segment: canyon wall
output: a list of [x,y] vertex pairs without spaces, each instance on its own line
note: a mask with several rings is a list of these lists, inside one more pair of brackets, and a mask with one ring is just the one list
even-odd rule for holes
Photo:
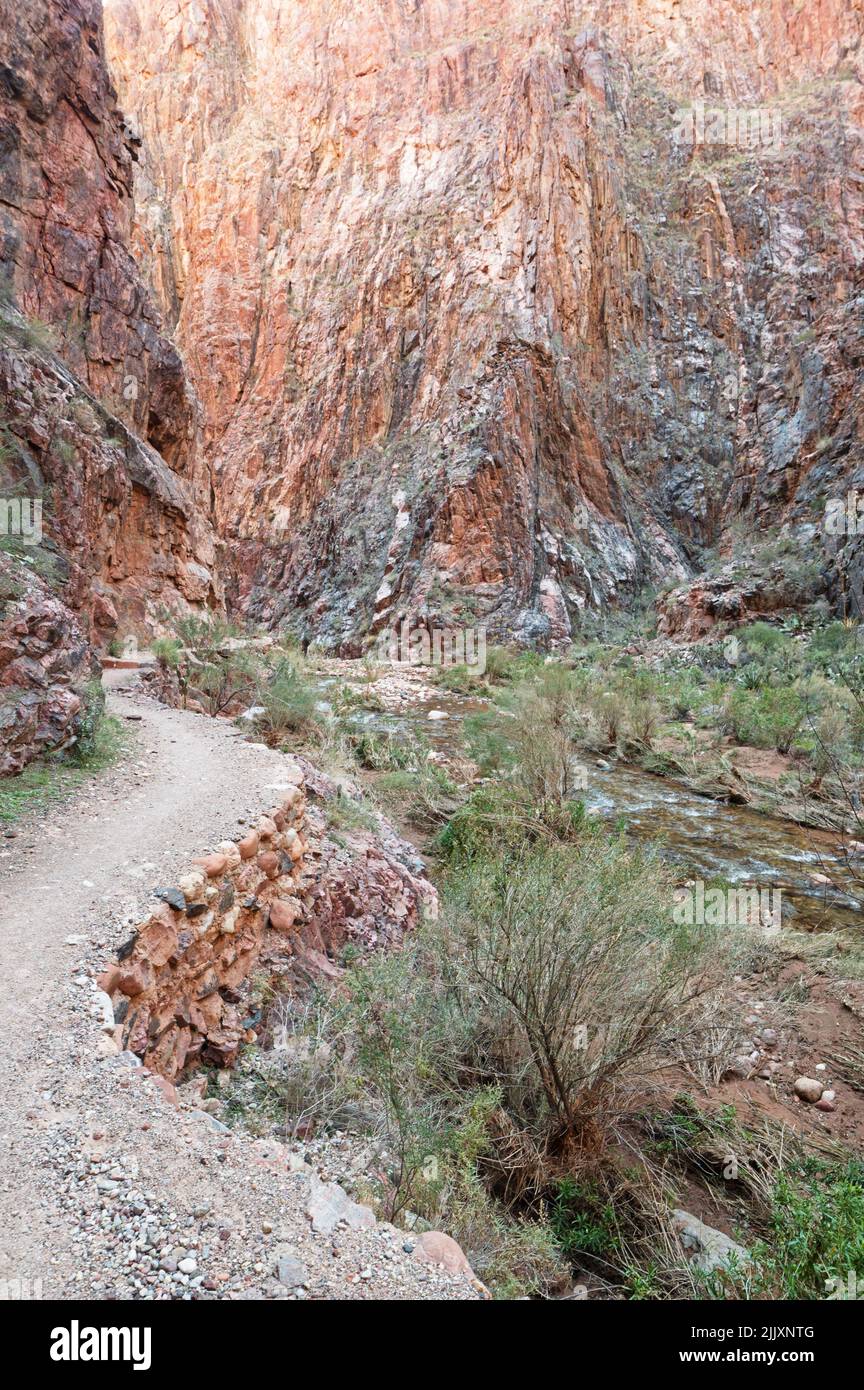
[[733,0],[719,7],[704,0],[416,0],[105,0],[107,47],[123,110],[141,145],[133,248],[178,343],[203,410],[199,460],[212,471],[218,529],[228,542],[230,599],[256,619],[289,624],[347,652],[406,611],[436,619],[486,623],[503,635],[565,641],[582,611],[697,574],[710,551],[795,525],[803,546],[819,553],[818,584],[832,601],[857,567],[853,545],[832,556],[816,524],[825,496],[853,484],[860,457],[861,75],[862,5],[841,0]]
[[2,468],[10,490],[39,491],[63,597],[100,646],[114,633],[153,631],[165,607],[222,603],[350,653],[407,612],[435,621],[488,624],[500,636],[565,643],[583,611],[625,601],[644,586],[679,586],[662,610],[667,631],[695,636],[721,616],[780,606],[773,585],[703,570],[792,526],[793,542],[768,558],[779,569],[794,567],[834,611],[856,612],[864,570],[856,536],[826,537],[820,523],[826,500],[864,482],[860,469],[862,193],[861,3],[733,0],[719,9],[700,0],[543,0],[392,0],[375,6],[326,0],[105,0],[41,0],[23,7],[0,0],[0,171]]
[[[70,746],[88,735],[98,705],[99,649],[131,633],[146,640],[166,610],[221,603],[217,545],[210,521],[209,476],[196,445],[200,414],[178,356],[130,252],[135,143],[120,114],[105,64],[99,0],[0,0],[0,775],[19,771],[37,754]],[[22,504],[30,524],[25,535],[19,522]]]
[[22,5],[0,0],[0,295],[0,393],[3,493],[41,497],[47,557],[60,598],[81,616],[93,639],[101,643],[116,630],[147,636],[163,606],[219,601],[216,549],[209,521],[209,478],[196,464],[197,407],[186,383],[182,364],[130,252],[134,141],[125,125],[105,65],[99,0],[38,0]]

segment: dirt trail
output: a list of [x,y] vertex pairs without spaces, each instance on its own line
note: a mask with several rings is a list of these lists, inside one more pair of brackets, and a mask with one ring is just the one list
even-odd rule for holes
[[[256,816],[272,802],[282,755],[242,741],[231,724],[159,706],[134,689],[128,671],[107,674],[109,708],[131,732],[131,747],[118,766],[94,779],[59,807],[0,843],[0,918],[0,1095],[0,1280],[41,1280],[42,1297],[232,1296],[237,1297],[307,1296],[273,1279],[274,1257],[289,1239],[312,1297],[471,1297],[470,1288],[410,1259],[390,1227],[348,1233],[339,1256],[324,1255],[301,1210],[311,1171],[282,1145],[237,1136],[188,1103],[175,1110],[130,1057],[101,1057],[90,976],[114,951],[159,885],[168,883],[190,856],[237,832],[239,822]],[[172,1269],[185,1254],[198,1265],[190,1278]]]

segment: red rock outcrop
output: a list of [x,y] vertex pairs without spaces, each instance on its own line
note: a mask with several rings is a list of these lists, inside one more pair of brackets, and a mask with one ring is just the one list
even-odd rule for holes
[[41,578],[0,551],[0,777],[20,772],[36,755],[76,744],[101,706],[99,687],[100,667],[80,625]]
[[146,636],[161,605],[218,601],[208,479],[196,466],[196,414],[177,351],[161,328],[158,310],[143,284],[129,247],[134,143],[120,114],[105,64],[99,0],[37,0],[24,6],[0,0],[0,244],[4,268],[0,309],[0,399],[3,409],[3,485],[44,498],[43,523],[48,539],[69,565],[63,599],[85,616],[97,641],[117,627]]
[[[209,477],[196,460],[197,411],[176,349],[161,328],[159,313],[142,280],[130,251],[134,141],[125,127],[105,65],[99,0],[0,0],[0,500],[38,497],[42,504],[42,541],[29,557],[50,579],[51,593],[40,593],[37,608],[50,616],[55,669],[87,638],[99,648],[115,635],[145,638],[157,627],[163,609],[220,603],[221,592],[210,512]],[[51,729],[63,745],[76,716],[73,695],[64,696],[51,718],[35,720],[31,691],[13,712],[13,684],[7,684],[4,706],[14,747],[5,759],[8,771],[51,746]],[[19,581],[27,588],[30,567],[19,558]],[[28,655],[23,646],[9,665],[16,670]],[[6,511],[0,518],[0,539],[7,548]],[[94,668],[92,652],[72,662]],[[28,752],[26,729],[34,736]]]
[[550,0],[425,0],[413,6],[334,0],[112,0],[106,11],[109,54],[125,113],[142,140],[135,249],[172,325],[204,409],[203,449],[213,474],[219,528],[230,543],[230,596],[244,611],[349,649],[404,610],[526,637],[564,640],[581,609],[621,598],[645,582],[684,578],[701,567],[704,547],[730,543],[735,520],[757,530],[809,518],[826,490],[843,488],[860,453],[858,320],[862,254],[861,3],[731,0],[729,4]]
[[0,0],[2,47],[0,111],[4,135],[0,163],[0,241],[6,289],[28,320],[51,326],[66,364],[107,408],[169,459],[188,455],[185,446],[191,426],[191,409],[178,352],[161,331],[157,311],[146,293],[128,247],[134,146],[119,110],[104,61],[100,0],[32,0],[23,6],[12,0]]

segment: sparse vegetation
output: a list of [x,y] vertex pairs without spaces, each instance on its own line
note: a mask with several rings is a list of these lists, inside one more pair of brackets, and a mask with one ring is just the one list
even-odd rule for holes
[[89,715],[83,741],[64,754],[58,754],[32,762],[20,774],[0,779],[0,822],[11,826],[28,815],[39,813],[55,803],[63,800],[91,775],[111,765],[121,754],[125,745],[125,734],[120,722],[113,717],[94,713],[97,706],[94,701],[92,720]]
[[[657,771],[697,780],[728,769],[731,750],[749,746],[784,758],[815,786],[830,784],[838,755],[848,770],[856,761],[855,646],[845,628],[788,629],[761,621],[741,630],[734,662],[723,642],[696,648],[685,663],[646,660],[630,636],[626,647],[590,640],[562,661],[497,654],[483,682],[488,704],[463,718],[467,765],[455,749],[442,761],[436,740],[406,731],[369,690],[330,683],[325,707],[310,669],[297,649],[256,650],[256,732],[276,744],[306,743],[353,766],[369,796],[342,792],[324,804],[331,837],[376,827],[378,804],[426,834],[443,897],[442,918],[406,940],[400,953],[359,959],[346,949],[344,980],[299,1002],[276,991],[260,1004],[264,1034],[283,1038],[273,1052],[252,1052],[235,1077],[227,1112],[262,1133],[348,1130],[373,1152],[355,1192],[388,1219],[447,1229],[497,1297],[545,1296],[582,1277],[626,1298],[814,1297],[838,1260],[854,1258],[859,1189],[839,1160],[827,1179],[840,1205],[833,1226],[825,1226],[802,1145],[746,1131],[730,1106],[715,1111],[681,1099],[645,1120],[645,1094],[665,1068],[683,1069],[706,1098],[717,1089],[741,1050],[741,1006],[727,985],[735,971],[777,979],[783,949],[753,931],[676,925],[671,909],[677,872],[652,853],[634,847],[587,813],[580,793],[583,754],[629,759]],[[737,1198],[750,1260],[713,1275],[700,1275],[684,1258],[670,1218],[686,1176],[714,1185],[731,1145],[743,1158]],[[452,667],[440,683],[461,694],[479,693]],[[845,1050],[844,1075],[857,1075],[856,1051]]]

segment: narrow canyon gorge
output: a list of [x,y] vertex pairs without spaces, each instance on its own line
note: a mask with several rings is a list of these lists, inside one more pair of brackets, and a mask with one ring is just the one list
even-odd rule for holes
[[[816,557],[826,601],[842,616],[861,600],[860,559],[854,537],[839,545],[819,533],[820,508],[856,481],[860,429],[861,7],[839,2],[712,6],[652,0],[606,3],[286,4],[268,0],[116,0],[4,7],[2,231],[7,303],[55,334],[56,355],[28,341],[26,326],[8,320],[1,360],[4,420],[14,481],[44,490],[46,532],[70,572],[66,593],[97,639],[154,632],[163,605],[219,605],[346,654],[360,654],[370,633],[408,614],[419,621],[483,622],[499,639],[566,644],[584,611],[626,602],[647,586],[680,586],[664,604],[668,630],[698,636],[717,617],[783,606],[777,585],[744,584],[745,594],[699,580],[708,549],[734,558],[742,533],[792,526]],[[761,121],[750,145],[698,142],[693,113],[718,108]]]
[[[33,1162],[0,1222],[0,1280],[37,1277],[57,1241],[50,1296],[95,1298],[817,1299],[820,1285],[861,1269],[864,1133],[864,656],[864,0],[0,0],[0,870],[10,911],[4,962],[16,1041],[5,1064],[18,1118],[2,1137]],[[855,1207],[846,1224],[817,1204],[841,1191],[836,1169],[795,1192],[822,1245],[797,1265],[777,1181],[810,1182],[811,1143],[844,1169]],[[390,633],[470,633],[480,662],[394,662]],[[45,1020],[64,1018],[75,1041],[62,1063]],[[705,917],[706,889],[724,895],[722,924]],[[641,1184],[617,1160],[632,1148],[644,1170]],[[78,964],[52,968],[61,940]]]

